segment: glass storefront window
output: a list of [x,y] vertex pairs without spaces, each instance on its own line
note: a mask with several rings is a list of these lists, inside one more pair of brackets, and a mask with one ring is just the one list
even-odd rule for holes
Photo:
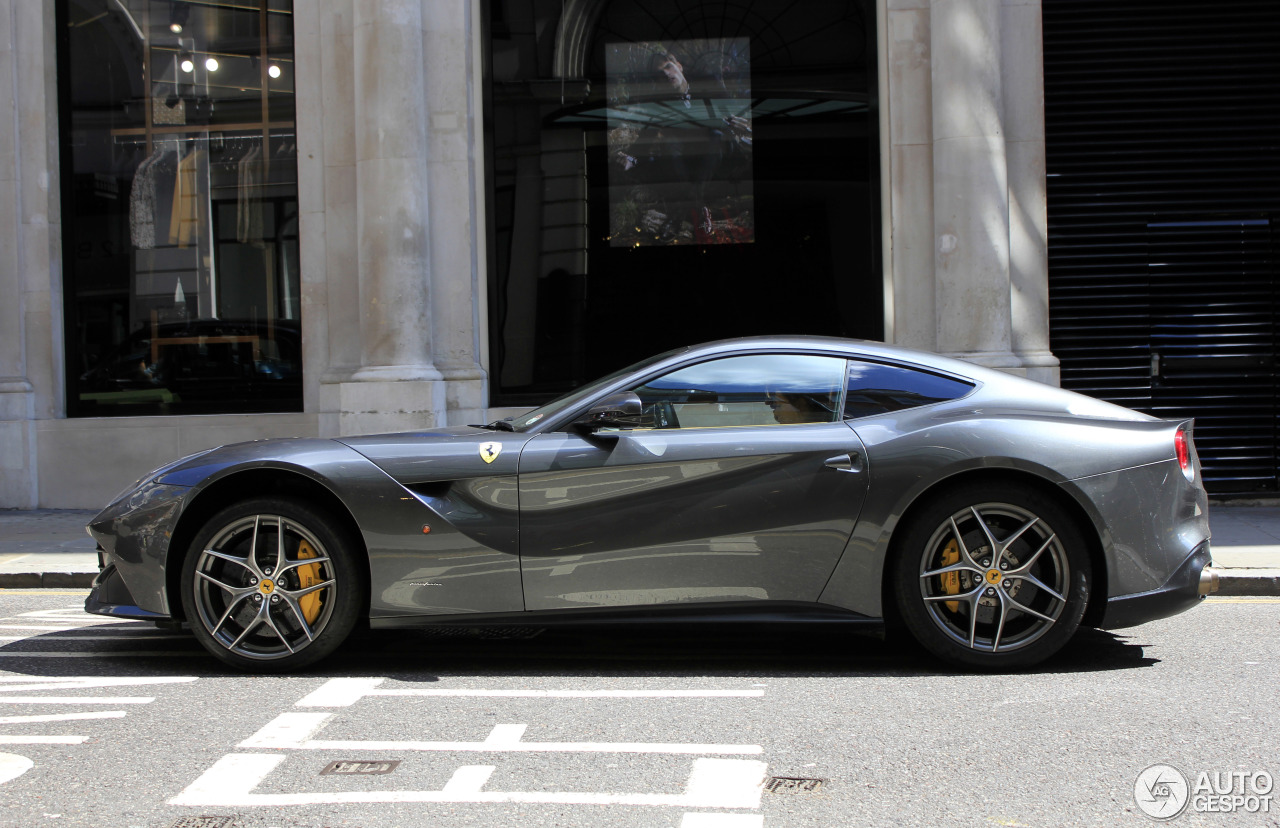
[[292,0],[58,0],[68,415],[83,416],[299,411],[302,407]]
[[883,292],[879,261],[879,156],[875,102],[874,5],[868,0],[489,0],[485,14],[490,372],[493,402],[498,405],[537,404],[647,355],[690,343],[749,334],[826,334],[878,339],[883,335]]

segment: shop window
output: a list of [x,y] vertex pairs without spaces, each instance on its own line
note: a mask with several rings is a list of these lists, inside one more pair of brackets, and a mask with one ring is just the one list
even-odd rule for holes
[[59,83],[61,107],[67,406],[70,417],[302,410],[302,384],[292,0],[59,0]]
[[486,106],[490,376],[494,404],[538,404],[626,364],[669,348],[725,337],[758,334],[823,334],[877,339],[882,336],[882,279],[878,262],[879,200],[873,3],[868,0],[757,0],[729,3],[718,0],[491,0],[486,5]]

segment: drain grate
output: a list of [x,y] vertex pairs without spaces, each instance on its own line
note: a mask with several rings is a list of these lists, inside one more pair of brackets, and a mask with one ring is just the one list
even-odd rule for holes
[[376,775],[389,774],[399,766],[401,760],[376,760],[372,761],[358,760],[342,760],[332,762],[321,771],[319,775]]
[[770,777],[765,786],[765,790],[770,793],[781,794],[799,794],[817,792],[822,786],[824,780],[811,778]]
[[232,822],[235,817],[229,816],[197,816],[195,817],[186,817],[180,818],[171,825],[170,828],[227,828]]

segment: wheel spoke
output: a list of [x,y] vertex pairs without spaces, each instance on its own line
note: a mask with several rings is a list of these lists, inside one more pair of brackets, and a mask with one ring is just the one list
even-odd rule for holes
[[330,558],[326,556],[319,556],[321,557],[307,558],[288,562],[284,565],[275,571],[274,576],[278,581],[286,571],[290,571],[299,567],[315,564],[324,564],[330,562]]
[[267,604],[264,602],[259,608],[253,619],[248,623],[238,637],[229,645],[228,649],[235,650],[246,637],[262,622],[263,612]]
[[285,544],[285,518],[281,515],[277,517],[277,542],[276,559],[273,568],[273,578],[279,579],[282,566],[286,563]]
[[314,641],[314,635],[299,606],[296,599],[291,594],[283,594],[283,598],[292,611],[298,622],[302,631],[309,642]]
[[963,536],[953,516],[950,519],[950,526],[957,543],[961,558],[961,562],[966,563],[974,570],[979,571],[983,571],[982,569],[970,554],[963,538]]
[[945,602],[962,600],[975,598],[980,595],[985,587],[984,583],[980,585],[972,591],[967,593],[947,594],[923,596],[923,600],[930,603],[937,602]]
[[953,572],[966,571],[977,572],[980,576],[985,571],[975,566],[971,566],[965,563],[961,562],[943,568],[922,573],[920,577],[925,578],[939,576]]
[[999,614],[999,620],[995,634],[992,641],[992,653],[998,652],[1000,643],[1008,613],[1006,605],[1007,595],[1002,591],[998,591],[1000,598],[998,602],[997,610]]
[[292,655],[296,651],[285,636],[277,626],[270,612],[270,602],[263,601],[264,612],[263,616],[266,624],[275,634]]
[[1054,623],[1056,619],[1028,607],[1010,596],[1006,596],[1006,600],[1015,610],[1020,611],[1046,621],[1050,623]]
[[992,561],[998,566],[999,561],[1010,546],[1015,542],[1025,533],[1039,522],[1039,517],[1033,517],[1001,542],[996,550]]
[[1034,554],[1030,558],[1015,569],[1010,570],[1006,573],[1006,577],[1021,577],[1028,573],[1030,569],[1038,559],[1053,543],[1056,539],[1056,534],[1051,534]]
[[969,613],[970,617],[969,632],[969,648],[975,648],[977,620],[979,601],[978,594],[975,592],[969,601]]
[[[990,528],[982,517],[975,506],[971,506],[970,509],[979,526],[990,544],[993,555],[997,556],[1001,550],[1000,544],[996,539]],[[952,522],[954,525],[954,518]]]
[[254,517],[253,532],[247,559],[253,571],[261,576],[256,560],[256,555],[261,516],[256,514]]
[[1067,598],[1048,586],[1034,576],[1029,574],[1019,576],[1020,580],[1028,581],[1037,588],[1051,596],[1059,602],[1065,602]]
[[[202,579],[216,586],[226,592],[230,593],[234,596],[245,591],[245,588],[232,586],[217,579],[203,571],[197,569],[196,575]],[[246,590],[249,592],[256,591],[251,587]]]
[[247,559],[234,556],[216,549],[205,549],[203,554],[212,557],[240,566],[248,570],[256,576],[260,576],[251,556]]
[[255,591],[251,588],[240,591],[238,594],[233,593],[233,597],[226,609],[217,623],[211,631],[212,635],[216,636],[221,629],[223,625],[231,616],[235,612],[238,605],[247,598],[249,594]]
[[332,579],[296,590],[280,590],[281,594],[287,595],[295,599],[300,598],[315,592],[334,585],[336,581]]

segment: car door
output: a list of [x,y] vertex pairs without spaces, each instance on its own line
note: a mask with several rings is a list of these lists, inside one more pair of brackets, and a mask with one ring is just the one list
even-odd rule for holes
[[521,566],[526,609],[655,605],[684,602],[815,601],[837,562],[852,531],[867,488],[862,443],[839,413],[846,361],[829,356],[760,354],[726,357],[681,368],[632,389],[642,398],[648,427],[592,433],[565,430],[537,435],[524,446],[520,462]]

